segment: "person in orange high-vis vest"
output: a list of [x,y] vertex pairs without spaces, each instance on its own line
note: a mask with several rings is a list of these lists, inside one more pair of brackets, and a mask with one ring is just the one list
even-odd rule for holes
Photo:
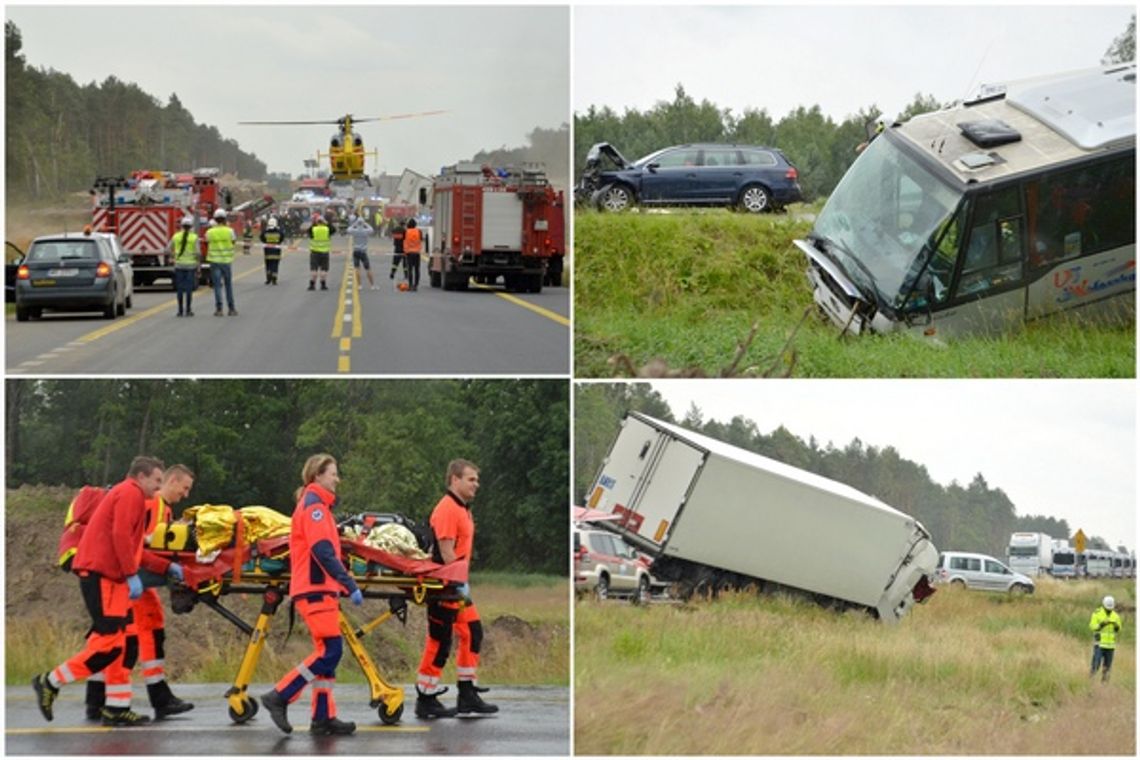
[[314,735],[346,735],[355,732],[356,723],[340,721],[336,716],[336,706],[333,694],[336,668],[343,653],[343,641],[339,627],[339,596],[344,591],[355,605],[363,604],[363,595],[340,558],[340,539],[333,511],[339,477],[336,460],[329,454],[317,454],[307,460],[302,471],[303,487],[298,492],[298,501],[292,517],[289,548],[291,568],[289,593],[309,629],[314,645],[314,651],[279,681],[274,689],[262,695],[261,701],[276,725],[287,734],[293,731],[287,717],[287,705],[299,698],[306,685],[312,685],[310,733]]
[[[138,643],[138,662],[156,720],[193,710],[194,704],[179,698],[173,694],[166,679],[165,668],[165,618],[161,598],[156,588],[149,586],[155,580],[152,575],[144,573],[144,589],[141,596],[132,604],[133,622],[127,629],[128,636],[135,635]],[[177,504],[189,495],[194,479],[192,471],[184,465],[176,464],[165,470],[162,484],[153,498],[147,501],[148,520],[144,535],[147,539],[154,534],[160,524],[169,524],[173,519],[172,506]],[[100,719],[105,700],[105,673],[92,675],[87,681],[86,714],[88,719],[95,720]],[[162,586],[162,579],[157,579],[158,584]]]
[[[477,686],[476,678],[483,633],[479,615],[471,599],[469,586],[465,583],[460,589],[463,599],[458,602],[432,602],[428,604],[428,631],[418,672],[416,714],[420,718],[453,717],[458,714],[478,713],[486,714],[498,712],[498,706],[482,701],[480,693],[488,690]],[[447,474],[447,492],[433,510],[430,522],[435,539],[434,560],[444,564],[471,557],[474,535],[474,525],[470,504],[479,489],[479,468],[467,460],[457,459],[449,463]],[[456,708],[446,708],[437,698],[448,690],[440,685],[442,670],[448,659],[453,633],[458,640],[456,663],[458,703]]]
[[408,220],[403,242],[404,260],[405,269],[409,290],[413,291],[417,290],[420,277],[420,259],[423,248],[423,238],[414,218]]
[[125,479],[107,492],[84,531],[71,568],[80,576],[81,593],[92,620],[92,627],[83,650],[47,673],[35,676],[32,681],[38,707],[46,720],[53,720],[53,706],[62,686],[106,670],[106,705],[101,714],[103,724],[109,726],[135,726],[149,723],[149,717],[138,715],[130,709],[132,698],[130,672],[137,658],[137,640],[126,633],[132,618],[131,602],[141,596],[144,587],[138,573],[143,566],[153,572],[181,577],[181,567],[143,550],[147,517],[146,502],[160,487],[163,477],[163,462],[151,457],[135,457]]

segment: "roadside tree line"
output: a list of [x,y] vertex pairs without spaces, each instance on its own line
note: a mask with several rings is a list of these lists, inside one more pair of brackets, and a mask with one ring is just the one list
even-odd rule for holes
[[303,461],[311,454],[327,451],[338,459],[342,481],[339,491],[342,515],[370,511],[402,513],[424,523],[445,489],[445,467],[453,458],[467,458],[481,467],[481,489],[475,503],[477,567],[484,569],[562,574],[567,573],[569,453],[568,383],[552,380],[312,380],[256,379],[234,380],[10,380],[6,381],[6,468],[8,489],[27,484],[78,486],[118,482],[134,456],[144,453],[189,466],[198,476],[191,497],[182,507],[203,503],[269,507],[291,515]]
[[[575,500],[582,505],[626,411],[633,410],[676,424],[761,455],[846,484],[878,498],[893,507],[918,519],[930,532],[937,548],[982,552],[1004,557],[1012,531],[1041,531],[1057,539],[1074,535],[1066,520],[1045,516],[1017,514],[1016,507],[1000,487],[991,486],[980,472],[966,485],[954,481],[945,486],[933,481],[924,465],[901,457],[896,448],[869,446],[856,438],[840,448],[829,441],[825,446],[811,436],[806,442],[782,426],[766,435],[750,420],[738,415],[727,423],[704,419],[700,408],[692,407],[679,420],[664,399],[646,383],[584,384],[575,387]],[[1091,537],[1090,548],[1111,549],[1103,538]]]

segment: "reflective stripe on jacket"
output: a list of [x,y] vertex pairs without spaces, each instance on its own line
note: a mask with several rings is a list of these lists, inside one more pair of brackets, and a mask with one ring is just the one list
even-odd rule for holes
[[227,225],[220,224],[207,230],[206,237],[208,246],[206,260],[211,263],[225,264],[232,263],[235,253],[233,235],[232,231]]

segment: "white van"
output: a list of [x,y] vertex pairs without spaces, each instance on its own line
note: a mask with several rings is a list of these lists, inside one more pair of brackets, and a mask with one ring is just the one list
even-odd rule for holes
[[948,551],[940,553],[936,569],[936,580],[941,583],[961,586],[972,589],[999,591],[1014,593],[1033,593],[1035,586],[1034,580],[1025,575],[1012,571],[1003,563],[988,555],[964,552]]
[[809,260],[808,274],[816,303],[836,325],[851,333],[909,331],[934,339],[1001,332],[1028,321],[1071,310],[1100,317],[1127,319],[1135,316],[1135,63],[1019,82],[965,103],[890,126],[869,143],[832,193],[807,239],[794,241]]

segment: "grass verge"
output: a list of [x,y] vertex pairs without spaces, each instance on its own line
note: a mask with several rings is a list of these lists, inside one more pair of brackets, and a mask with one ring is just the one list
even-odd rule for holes
[[[576,277],[575,282],[575,368],[579,377],[608,377],[640,371],[651,376],[661,373],[652,366],[716,377],[732,363],[738,343],[745,340],[754,322],[760,327],[738,366],[740,375],[785,374],[790,367],[776,359],[805,312],[813,309],[804,258],[791,241],[810,232],[811,214],[748,216],[721,210],[610,215],[581,210],[575,216]],[[1135,325],[1088,325],[1063,315],[1000,337],[960,339],[946,346],[926,342],[906,334],[838,339],[838,330],[812,313],[795,334],[793,376],[806,377],[1133,377],[1135,373]]]

